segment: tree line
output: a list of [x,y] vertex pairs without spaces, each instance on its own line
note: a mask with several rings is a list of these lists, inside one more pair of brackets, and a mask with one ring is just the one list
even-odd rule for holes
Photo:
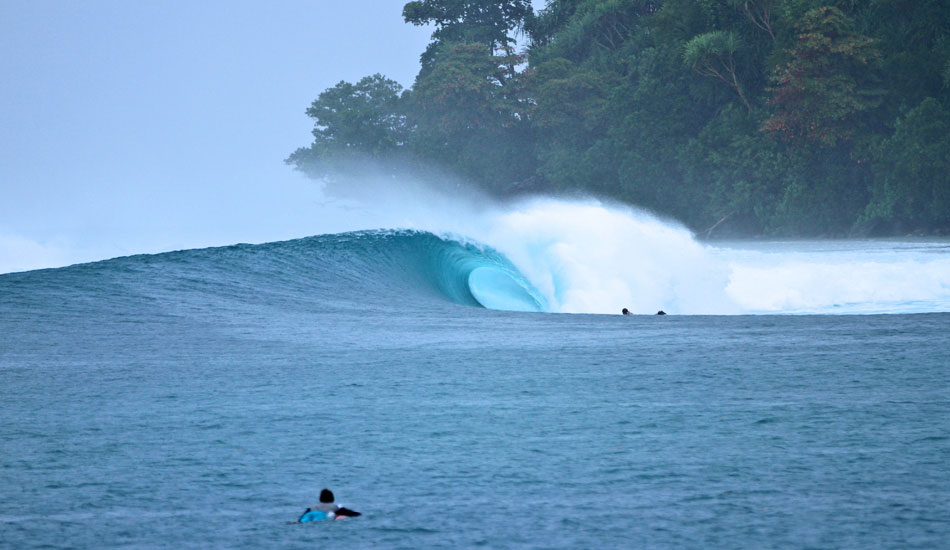
[[315,122],[313,143],[292,153],[286,162],[332,186],[353,185],[352,175],[372,164],[396,172],[422,173],[437,170],[458,175],[499,196],[533,193],[587,193],[612,198],[677,218],[701,234],[716,236],[747,235],[834,236],[950,233],[950,2],[935,0],[553,0],[536,12],[528,0],[417,0],[403,6],[406,23],[433,26],[432,40],[421,56],[421,68],[410,90],[379,74],[324,90],[306,112]]

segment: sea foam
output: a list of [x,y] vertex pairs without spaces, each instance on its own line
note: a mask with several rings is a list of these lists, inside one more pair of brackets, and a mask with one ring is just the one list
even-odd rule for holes
[[618,313],[625,307],[635,313],[651,314],[661,310],[671,314],[900,313],[950,311],[950,243],[935,240],[918,242],[857,240],[806,241],[743,241],[702,243],[684,226],[642,210],[595,200],[569,200],[538,198],[484,208],[479,214],[454,217],[444,209],[421,227],[438,234],[463,235],[503,253],[544,297],[549,311],[571,313]]

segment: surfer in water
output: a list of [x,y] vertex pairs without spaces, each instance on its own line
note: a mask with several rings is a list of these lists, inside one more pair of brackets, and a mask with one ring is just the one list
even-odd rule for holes
[[332,520],[337,519],[343,519],[347,517],[356,517],[361,515],[360,513],[340,506],[334,502],[335,498],[331,490],[325,488],[321,490],[318,504],[306,509],[298,520],[301,523],[326,519]]
[[[632,311],[631,313],[627,308],[623,308],[622,310],[622,314],[625,315],[632,315]],[[661,310],[660,310],[655,314],[658,315],[667,315],[665,311]]]

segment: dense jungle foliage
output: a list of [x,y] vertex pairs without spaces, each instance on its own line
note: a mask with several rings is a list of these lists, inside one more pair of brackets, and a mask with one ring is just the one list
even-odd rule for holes
[[436,167],[474,182],[496,195],[545,192],[599,194],[680,219],[702,236],[771,235],[826,236],[950,233],[950,3],[945,0],[551,0],[536,13],[528,0],[418,0],[404,5],[404,21],[435,28],[415,82],[409,90],[377,73],[354,83],[342,82],[320,94],[306,113],[315,120],[314,143],[293,153],[286,162],[336,187],[353,184],[346,176],[369,166],[419,173]]

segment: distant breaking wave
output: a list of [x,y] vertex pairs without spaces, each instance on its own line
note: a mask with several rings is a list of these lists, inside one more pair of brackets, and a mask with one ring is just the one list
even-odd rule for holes
[[173,304],[174,308],[200,310],[226,301],[259,303],[287,310],[410,312],[459,305],[523,312],[618,313],[625,307],[638,314],[652,314],[661,309],[672,314],[782,314],[905,313],[950,311],[950,243],[869,241],[741,242],[710,246],[699,243],[682,227],[638,211],[591,202],[537,200],[487,213],[479,218],[409,230],[398,229],[349,232],[257,245],[242,245],[133,256],[57,269],[0,275],[0,292],[21,292],[27,301],[33,288],[73,289],[107,305],[118,296],[147,303]]
[[950,241],[829,240],[797,241],[744,241],[700,244],[686,228],[638,210],[599,203],[540,199],[493,213],[484,229],[473,228],[470,232],[505,255],[547,299],[550,311],[577,313],[617,313],[625,306],[635,313],[722,314],[813,314],[950,312]]

